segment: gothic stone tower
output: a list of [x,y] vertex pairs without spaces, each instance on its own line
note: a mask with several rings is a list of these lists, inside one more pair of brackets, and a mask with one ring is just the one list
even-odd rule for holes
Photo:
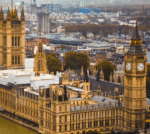
[[13,9],[10,11],[8,6],[7,16],[5,20],[4,17],[2,6],[1,8],[0,15],[0,58],[0,68],[2,69],[7,68],[24,68],[25,49],[25,19],[23,7],[22,8],[20,21],[18,18],[17,13],[16,7],[14,11]]
[[47,62],[45,54],[43,51],[43,47],[42,43],[41,34],[40,34],[38,47],[37,48],[37,52],[35,57],[34,66],[34,71],[36,76],[37,76],[41,73],[46,74],[47,72]]
[[125,80],[124,87],[124,100],[125,104],[124,119],[124,131],[134,131],[145,128],[145,121],[146,101],[146,84],[147,66],[147,62],[145,53],[143,50],[141,45],[142,45],[141,39],[138,32],[137,23],[136,24],[136,28],[132,37],[129,50],[126,54],[124,61],[125,61],[124,64],[125,67],[124,72],[125,70],[124,79]]

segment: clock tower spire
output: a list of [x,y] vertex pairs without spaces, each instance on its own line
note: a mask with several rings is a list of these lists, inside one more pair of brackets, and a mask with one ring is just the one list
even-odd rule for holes
[[146,84],[147,66],[147,62],[145,53],[142,48],[142,42],[138,32],[138,28],[137,23],[136,21],[136,26],[132,36],[129,50],[126,54],[125,56],[124,63],[125,68],[124,69],[125,74],[124,75],[125,84],[124,89],[124,104],[125,102],[124,111],[124,131],[134,131],[139,130],[145,128],[145,121],[146,101]]

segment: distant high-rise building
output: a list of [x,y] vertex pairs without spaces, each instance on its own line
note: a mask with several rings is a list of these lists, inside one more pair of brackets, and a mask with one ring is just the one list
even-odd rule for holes
[[11,8],[13,8],[13,0],[11,0]]
[[62,11],[62,6],[59,4],[46,4],[47,10],[47,12],[54,12],[58,13]]
[[33,0],[35,5],[36,1],[36,0]]
[[48,13],[40,12],[42,13],[38,13],[37,16],[38,32],[40,32],[41,29],[41,32],[45,34],[49,33],[49,13]]
[[84,7],[84,0],[83,0],[81,1],[80,2],[80,7]]

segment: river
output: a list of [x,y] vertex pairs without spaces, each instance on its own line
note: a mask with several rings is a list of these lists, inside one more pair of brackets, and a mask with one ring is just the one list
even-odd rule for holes
[[27,128],[20,125],[4,118],[2,117],[0,117],[0,134],[39,134],[39,133]]

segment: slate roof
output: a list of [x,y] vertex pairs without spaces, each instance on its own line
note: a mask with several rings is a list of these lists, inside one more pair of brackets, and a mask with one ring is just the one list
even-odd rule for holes
[[80,106],[71,106],[70,108],[71,112],[74,111],[72,112],[77,111],[83,110],[82,111],[89,109],[88,110],[96,109],[94,110],[99,109],[101,109],[105,107],[106,108],[115,107],[116,105],[116,107],[120,106],[124,107],[124,103],[122,101],[122,104],[121,102],[119,106],[118,101],[119,100],[112,99],[105,97],[97,95],[92,96],[89,100],[90,100],[98,102],[98,104],[92,104],[94,105],[89,104]]
[[75,82],[76,79],[80,80],[84,80],[84,76],[70,76],[69,79],[69,81],[72,81],[72,78]]
[[114,95],[114,92],[115,88],[118,88],[118,93],[120,94],[124,94],[124,86],[122,85],[117,84],[105,81],[100,81],[102,80],[97,81],[96,78],[90,78],[92,77],[89,78],[90,82],[90,90],[92,91],[97,90],[97,89],[100,84],[101,90],[103,93],[108,92],[108,94],[111,90],[111,94]]
[[[118,94],[124,94],[124,86],[122,85],[116,84],[111,82],[105,81],[100,81],[102,80],[97,81],[96,78],[92,78],[92,76],[89,77],[90,83],[90,90],[93,91],[97,90],[98,86],[100,85],[101,90],[103,93],[104,95],[106,91],[106,95],[110,93],[111,90],[111,95],[114,95],[114,92],[115,88],[118,88]],[[70,76],[69,79],[69,81],[72,81],[73,78],[74,82],[78,77],[78,80],[84,80],[84,76]],[[60,77],[60,81],[62,81],[62,77]]]
[[118,103],[118,100],[113,99],[101,96],[97,95],[92,96],[89,100],[90,100],[100,103],[109,103],[109,102],[113,103],[113,106],[115,106],[115,103]]
[[70,98],[70,101],[79,100],[86,100],[83,98],[73,97],[75,98]]
[[[79,80],[84,80],[84,76],[70,76],[69,79],[69,81],[72,81],[73,78],[74,81],[78,79]],[[59,81],[62,82],[62,77],[59,77]]]
[[130,46],[130,48],[126,54],[140,54],[145,55],[145,53],[143,51],[142,46]]

